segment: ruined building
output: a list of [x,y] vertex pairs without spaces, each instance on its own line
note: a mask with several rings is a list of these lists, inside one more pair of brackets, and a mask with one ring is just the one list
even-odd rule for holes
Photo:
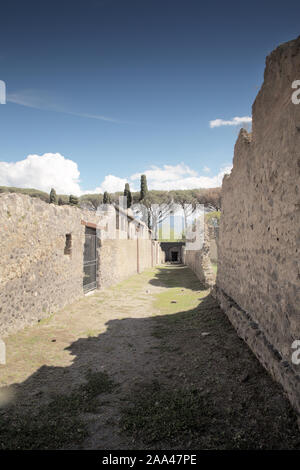
[[69,206],[57,206],[25,195],[5,193],[0,195],[0,337],[48,316],[93,289],[107,287],[145,269],[163,262],[163,256],[159,243],[151,239],[151,234],[147,226],[128,213],[124,213],[119,209],[116,220],[114,237],[107,236],[107,221],[105,215]]

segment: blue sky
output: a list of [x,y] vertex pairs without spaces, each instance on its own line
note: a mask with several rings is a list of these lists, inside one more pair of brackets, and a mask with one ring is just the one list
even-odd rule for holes
[[78,192],[92,190],[117,190],[127,180],[137,189],[139,173],[147,172],[150,188],[167,189],[200,186],[214,186],[221,183],[223,171],[231,165],[235,140],[240,126],[226,125],[211,128],[209,122],[218,119],[229,121],[236,117],[251,116],[251,106],[262,82],[265,58],[276,46],[300,35],[299,2],[288,0],[284,2],[256,1],[249,3],[234,1],[205,3],[194,0],[88,0],[84,2],[60,1],[43,2],[29,0],[25,2],[12,0],[1,6],[0,53],[0,79],[6,82],[8,103],[0,106],[0,184],[41,188],[56,187],[59,192]]

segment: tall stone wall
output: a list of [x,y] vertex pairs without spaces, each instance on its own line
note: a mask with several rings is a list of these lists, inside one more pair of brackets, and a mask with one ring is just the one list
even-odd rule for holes
[[[215,283],[215,275],[212,266],[210,254],[210,241],[209,230],[207,225],[205,222],[204,227],[203,245],[201,250],[196,250],[184,249],[183,260],[184,264],[191,268],[198,278],[204,287],[211,288]],[[186,245],[189,247],[189,244]]]
[[[47,316],[83,295],[83,251],[85,239],[85,227],[82,222],[98,225],[102,221],[95,213],[70,206],[59,206],[45,203],[39,199],[19,194],[4,194],[0,195],[0,336],[16,330]],[[137,272],[137,243],[141,244],[140,261],[140,271],[157,263],[152,260],[153,242],[149,239],[140,241],[127,239],[103,240],[97,239],[98,269],[97,279],[99,288],[111,285]],[[71,250],[66,250],[67,235],[71,235]],[[160,255],[160,246],[155,248]]]
[[291,87],[293,81],[300,80],[300,38],[280,46],[267,57],[263,84],[253,105],[253,130],[251,135],[242,129],[235,146],[232,174],[224,177],[222,189],[222,211],[219,234],[218,253],[217,297],[239,334],[249,345],[262,363],[284,387],[296,409],[300,412],[300,366],[292,363],[292,343],[300,337],[300,187],[300,106],[292,103],[291,96],[294,91]]

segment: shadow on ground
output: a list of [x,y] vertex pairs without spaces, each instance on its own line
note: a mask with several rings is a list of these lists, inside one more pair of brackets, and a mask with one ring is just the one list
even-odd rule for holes
[[[69,349],[75,359],[69,367],[42,367],[21,384],[15,384],[16,402],[3,408],[0,417],[0,445],[2,449],[45,449],[68,448],[123,449],[300,449],[300,438],[295,415],[281,389],[269,376],[236,333],[209,293],[193,309],[171,313],[166,302],[162,304],[160,315],[146,318],[130,318],[108,321],[106,332],[96,337],[80,339],[72,343]],[[149,284],[177,288],[177,296],[191,295],[184,290],[203,293],[195,276],[185,266],[161,268]],[[159,293],[156,300],[159,305]]]
[[171,264],[167,264],[162,268],[158,269],[155,277],[150,280],[149,284],[156,286],[163,287],[178,287],[185,288],[191,290],[199,291],[202,288],[199,284],[199,280],[193,275],[186,275],[187,271],[187,267],[181,264],[173,264],[169,263]]

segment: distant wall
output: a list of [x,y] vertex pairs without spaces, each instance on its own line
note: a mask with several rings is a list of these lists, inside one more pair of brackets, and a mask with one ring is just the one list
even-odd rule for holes
[[121,240],[104,240],[100,242],[101,247],[99,251],[99,266],[98,270],[99,274],[99,283],[101,288],[118,282],[132,275],[163,262],[159,243],[148,239]]
[[172,251],[174,251],[178,253],[178,257],[177,261],[181,263],[183,260],[183,250],[186,242],[182,242],[170,241],[168,242],[160,242],[160,245],[162,250],[165,254],[165,261],[170,262],[172,261]]
[[[59,206],[46,203],[37,198],[32,198],[25,195],[4,193],[0,195],[0,336],[4,335],[47,316],[83,295],[83,250],[85,238],[85,227],[82,222],[98,225],[101,220],[95,213],[70,206]],[[140,246],[140,271],[159,263],[161,259],[160,247],[149,239],[97,240],[98,266],[98,288],[108,286],[137,272],[137,242]],[[71,251],[66,250],[66,235],[71,235]],[[157,251],[157,259],[153,259],[152,254],[153,249]]]
[[300,153],[300,104],[296,105],[291,102],[293,80],[300,79],[300,38],[282,45],[270,54],[267,59],[263,85],[253,105],[253,131],[251,135],[242,129],[235,146],[232,175],[224,177],[222,189],[222,210],[219,235],[218,254],[217,295],[220,303],[240,335],[249,345],[262,363],[283,386],[295,407],[300,411],[300,366],[292,363],[292,343],[300,338]]

